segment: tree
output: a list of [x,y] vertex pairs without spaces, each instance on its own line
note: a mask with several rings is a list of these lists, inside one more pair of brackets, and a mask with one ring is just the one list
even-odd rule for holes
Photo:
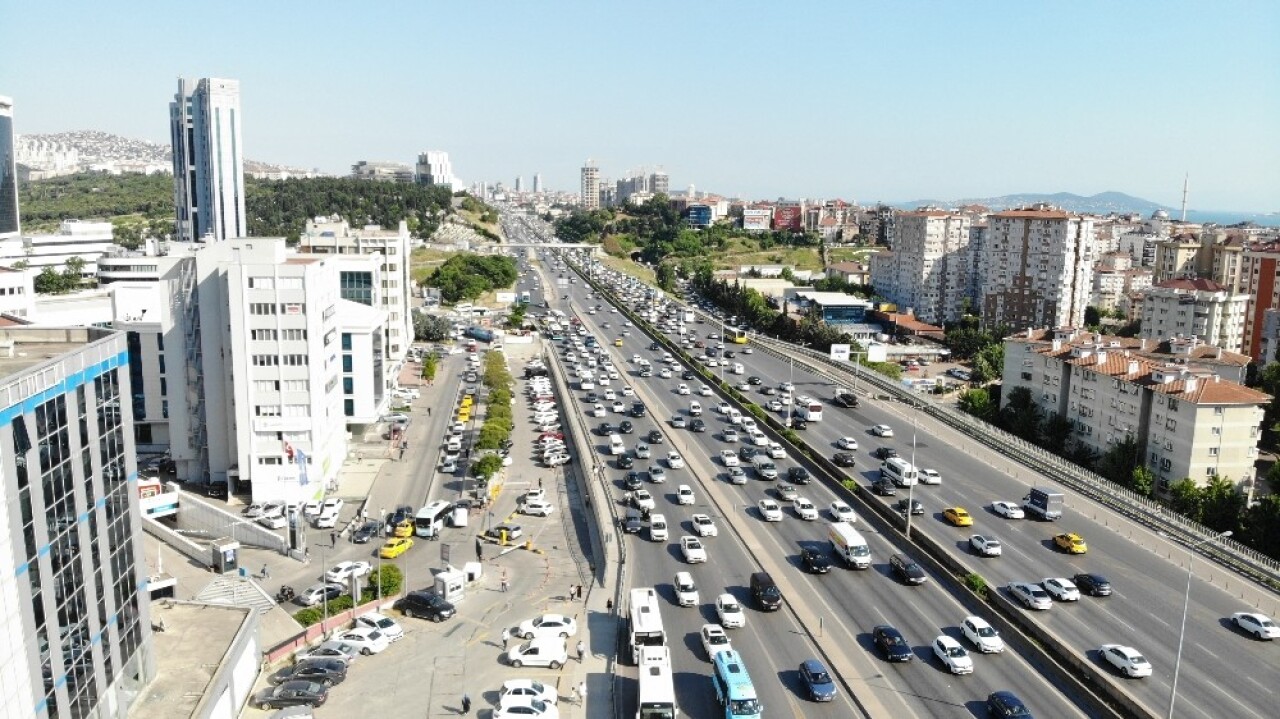
[[55,270],[50,266],[45,266],[33,281],[35,291],[40,294],[61,294],[68,291],[65,283],[65,279],[63,275]]
[[675,285],[675,271],[671,265],[667,263],[661,263],[655,269],[656,280],[660,288],[671,292]]
[[1094,331],[1101,326],[1102,313],[1097,307],[1091,306],[1086,306],[1084,314],[1084,323],[1086,327]]
[[1000,379],[1003,373],[1004,355],[1004,347],[1002,343],[989,344],[980,350],[974,359],[973,366],[972,381],[979,383],[984,383]]
[[1134,468],[1131,475],[1130,486],[1132,490],[1144,496],[1150,496],[1154,488],[1155,476],[1151,470],[1144,466],[1139,466]]
[[438,359],[435,353],[433,352],[428,354],[423,362],[422,371],[422,377],[429,381],[434,381],[438,367]]
[[1214,475],[1204,487],[1200,489],[1201,522],[1212,529],[1219,532],[1234,530],[1238,527],[1246,499],[1238,490],[1234,483],[1227,478]]
[[1201,490],[1189,476],[1172,484],[1169,491],[1169,506],[1174,511],[1194,521],[1201,522]]
[[472,474],[480,480],[482,485],[487,485],[493,476],[502,469],[502,458],[495,454],[486,454],[472,465]]
[[1274,397],[1265,408],[1263,430],[1271,435],[1270,439],[1274,443],[1275,433],[1280,432],[1280,362],[1270,362],[1258,372],[1258,388]]
[[1241,534],[1239,539],[1252,548],[1273,558],[1280,558],[1280,494],[1270,494],[1261,497],[1255,504],[1246,511],[1241,521]]
[[1011,391],[1004,406],[999,412],[999,424],[1008,431],[1030,442],[1036,442],[1043,411],[1035,402],[1030,390],[1025,387],[1018,387]]
[[1113,445],[1098,461],[1098,472],[1107,479],[1123,486],[1129,486],[1132,479],[1132,473],[1139,460],[1137,440],[1131,435],[1126,435],[1122,441]]
[[980,388],[973,388],[960,393],[958,400],[958,406],[962,411],[988,422],[992,421],[997,415],[997,408],[992,401],[990,396],[986,389]]
[[413,321],[416,341],[423,341],[439,342],[448,338],[452,329],[452,324],[447,318],[435,316],[416,310],[413,315]]
[[1040,429],[1041,446],[1053,453],[1059,455],[1065,455],[1067,448],[1067,444],[1071,437],[1073,426],[1070,420],[1055,411],[1043,419]]
[[1266,481],[1272,493],[1280,494],[1280,460],[1272,464],[1266,476]]

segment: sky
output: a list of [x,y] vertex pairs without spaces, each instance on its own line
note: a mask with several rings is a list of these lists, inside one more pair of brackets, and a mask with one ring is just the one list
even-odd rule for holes
[[1280,212],[1280,3],[1273,0],[1006,2],[719,1],[622,3],[605,0],[514,2],[223,0],[207,3],[0,0],[0,94],[13,97],[19,134],[91,129],[168,143],[168,105],[180,76],[236,78],[241,82],[245,154],[252,159],[343,174],[358,160],[413,162],[420,150],[447,149],[460,179],[511,182],[540,172],[550,188],[577,190],[580,166],[590,157],[613,180],[633,169],[662,167],[676,187],[750,198],[840,198],[861,202],[980,197],[1023,192],[1123,192],[1176,207],[1189,172],[1192,209]]

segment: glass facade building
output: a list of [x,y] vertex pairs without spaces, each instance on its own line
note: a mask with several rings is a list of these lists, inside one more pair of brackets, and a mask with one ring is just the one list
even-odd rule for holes
[[20,234],[15,145],[12,117],[12,101],[5,97],[0,97],[0,236]]

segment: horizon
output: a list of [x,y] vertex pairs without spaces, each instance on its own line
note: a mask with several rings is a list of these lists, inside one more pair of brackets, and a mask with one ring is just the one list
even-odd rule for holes
[[[1179,207],[1184,174],[1190,174],[1189,207],[1201,212],[1264,214],[1280,211],[1280,152],[1271,120],[1280,110],[1280,49],[1270,40],[1280,28],[1280,5],[1240,1],[1178,8],[1145,1],[1115,7],[1096,0],[1065,7],[1002,8],[849,6],[839,2],[802,14],[764,3],[734,4],[735,14],[716,7],[659,3],[641,8],[602,8],[580,0],[545,6],[505,6],[483,15],[465,7],[376,7],[345,14],[337,3],[275,4],[230,3],[233,12],[201,19],[209,42],[189,46],[183,24],[155,0],[140,0],[131,14],[95,4],[58,18],[59,54],[49,54],[48,34],[22,33],[0,50],[0,93],[15,98],[14,130],[23,136],[91,129],[168,146],[168,105],[180,76],[240,80],[245,156],[256,161],[343,175],[360,159],[413,163],[419,151],[444,149],[465,184],[543,175],[544,187],[576,192],[580,166],[591,157],[611,181],[638,167],[665,169],[675,190],[696,187],[743,198],[836,197],[865,204],[902,198],[966,199],[1030,193],[1029,187],[1089,196],[1114,190],[1167,207]],[[375,47],[369,53],[312,53],[307,38],[329,39],[340,25],[345,45]],[[44,8],[3,0],[17,27],[50,25]],[[146,40],[111,47],[112,62],[102,62],[102,37],[134,37],[142,17]],[[770,37],[797,38],[777,52],[767,51]],[[1232,37],[1229,55],[1205,37]],[[1080,28],[1079,32],[1043,32],[1056,26]],[[1247,96],[1249,112],[1230,111]]]

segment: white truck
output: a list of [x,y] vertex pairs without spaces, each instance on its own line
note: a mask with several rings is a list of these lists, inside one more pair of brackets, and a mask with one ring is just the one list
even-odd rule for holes
[[871,561],[869,546],[864,537],[847,522],[834,522],[829,525],[829,538],[834,552],[844,561],[847,566],[859,569],[869,568]]

